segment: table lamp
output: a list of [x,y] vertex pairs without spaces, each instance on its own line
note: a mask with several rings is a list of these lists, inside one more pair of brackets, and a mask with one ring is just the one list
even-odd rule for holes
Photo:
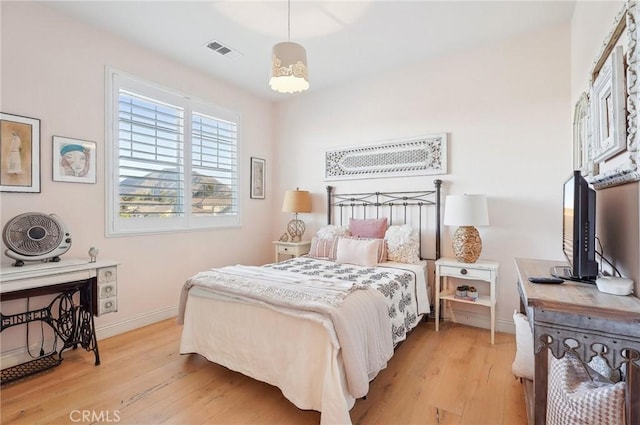
[[311,199],[309,191],[302,191],[297,188],[294,192],[294,190],[286,191],[285,194],[282,209],[283,212],[294,212],[294,218],[287,224],[287,231],[290,237],[289,241],[296,242],[301,242],[305,229],[305,225],[303,221],[298,219],[298,213],[307,213],[311,212]]
[[472,263],[476,262],[480,255],[482,248],[482,242],[478,231],[475,226],[489,226],[489,221],[486,195],[466,195],[447,195],[445,203],[444,225],[453,226],[459,226],[453,236],[453,248],[455,256],[458,261],[465,263]]

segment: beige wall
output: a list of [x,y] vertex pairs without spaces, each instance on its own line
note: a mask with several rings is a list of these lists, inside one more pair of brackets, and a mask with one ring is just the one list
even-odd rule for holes
[[[1,64],[2,112],[41,119],[41,194],[4,193],[0,194],[2,226],[15,215],[29,211],[55,213],[61,217],[72,233],[73,243],[71,250],[63,258],[86,257],[89,246],[100,248],[100,257],[119,261],[118,280],[119,312],[96,318],[96,324],[102,336],[114,333],[175,314],[180,289],[186,278],[199,271],[212,267],[237,263],[259,264],[272,260],[271,229],[275,207],[272,187],[273,145],[273,126],[272,105],[241,90],[193,71],[165,58],[59,14],[45,6],[27,2],[2,2],[2,60]],[[111,66],[158,84],[214,103],[241,114],[241,150],[240,155],[242,201],[244,212],[242,228],[132,237],[105,238],[105,65]],[[97,141],[98,162],[97,184],[52,182],[52,135]],[[267,162],[266,200],[249,200],[249,156],[264,158]],[[24,342],[24,329],[15,332],[15,340],[9,336],[3,331],[2,352]],[[3,314],[25,306],[17,301],[2,304]],[[2,254],[3,265],[10,260]],[[238,243],[250,240],[254,243]]]
[[[497,316],[499,329],[512,331],[512,314],[518,303],[514,257],[561,258],[561,207],[562,183],[571,172],[570,32],[568,25],[555,27],[497,44],[445,56],[391,73],[319,93],[310,93],[277,106],[277,156],[284,166],[279,168],[275,180],[279,192],[297,186],[311,191],[318,202],[313,215],[305,215],[310,230],[316,229],[325,221],[323,198],[327,182],[323,182],[324,152],[329,148],[361,145],[425,134],[446,132],[450,134],[449,157],[449,174],[440,176],[444,181],[444,191],[449,194],[484,193],[488,195],[491,226],[480,229],[484,247],[481,258],[498,260],[500,264]],[[360,190],[414,190],[432,187],[433,176],[331,182],[338,191],[347,193]],[[459,307],[455,318],[459,321],[489,327],[488,311],[477,306]],[[445,227],[444,254],[452,256],[450,236],[455,229]],[[281,216],[279,229],[284,228],[287,217]]]
[[[596,192],[597,204],[597,234],[601,241],[605,257],[615,265],[625,277],[633,279],[635,283],[635,293],[640,295],[640,186],[638,182],[600,190]],[[577,2],[572,20],[571,31],[572,36],[571,43],[571,97],[574,105],[581,93],[589,90],[589,76],[595,60],[600,53],[602,45],[613,29],[614,20],[625,3],[621,1],[611,1],[607,2]]]

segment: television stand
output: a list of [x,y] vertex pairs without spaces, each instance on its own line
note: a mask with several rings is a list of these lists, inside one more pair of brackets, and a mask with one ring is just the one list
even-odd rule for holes
[[[546,421],[547,402],[548,360],[549,353],[559,359],[569,352],[575,354],[584,362],[589,362],[594,355],[601,354],[612,368],[625,371],[625,407],[626,425],[640,425],[640,335],[637,330],[640,319],[640,299],[633,296],[619,296],[602,293],[593,286],[571,281],[561,285],[537,285],[529,282],[528,277],[541,275],[557,266],[564,266],[565,262],[516,258],[515,262],[518,275],[518,288],[520,295],[520,311],[527,315],[533,331],[535,372],[533,385],[525,385],[525,394],[530,425],[544,425]],[[575,341],[579,346],[572,348],[565,341]],[[605,347],[602,352],[596,347]]]

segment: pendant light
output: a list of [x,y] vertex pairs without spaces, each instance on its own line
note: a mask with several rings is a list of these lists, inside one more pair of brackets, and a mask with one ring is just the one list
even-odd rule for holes
[[270,87],[274,90],[281,93],[294,93],[303,91],[309,88],[306,50],[299,44],[290,41],[290,0],[288,0],[288,33],[286,42],[277,43],[272,50]]

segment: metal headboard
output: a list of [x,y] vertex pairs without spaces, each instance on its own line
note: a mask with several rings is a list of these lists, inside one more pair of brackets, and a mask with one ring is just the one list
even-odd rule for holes
[[[348,218],[376,218],[387,217],[389,225],[399,224],[398,220],[402,220],[401,224],[406,224],[409,216],[416,216],[418,220],[418,226],[420,249],[420,253],[422,257],[422,235],[426,225],[423,221],[423,208],[435,207],[435,259],[440,258],[441,233],[441,190],[442,180],[436,179],[434,183],[434,190],[394,192],[377,192],[342,194],[333,193],[334,186],[327,186],[327,224],[348,225]],[[338,211],[339,222],[334,223],[333,210]],[[417,214],[412,214],[412,211],[417,209]],[[409,223],[416,228],[415,223]]]

